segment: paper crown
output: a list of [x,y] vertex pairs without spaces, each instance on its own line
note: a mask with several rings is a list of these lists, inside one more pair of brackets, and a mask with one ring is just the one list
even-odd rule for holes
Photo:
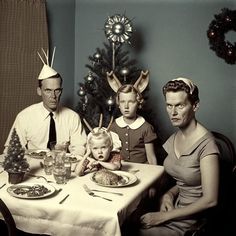
[[49,63],[49,54],[47,50],[47,53],[46,53],[43,48],[42,50],[43,54],[46,60],[46,63],[43,59],[39,52],[38,53],[39,58],[40,58],[43,63],[44,64],[42,69],[38,77],[38,80],[43,80],[54,76],[58,74],[59,73],[52,68],[53,64],[54,57],[55,53],[55,47],[54,47],[51,63]]

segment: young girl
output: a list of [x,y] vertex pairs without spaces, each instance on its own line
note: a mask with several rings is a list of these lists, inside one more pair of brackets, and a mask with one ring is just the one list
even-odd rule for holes
[[157,164],[157,160],[155,154],[153,142],[157,137],[157,136],[152,125],[147,122],[142,116],[137,115],[137,110],[141,108],[143,103],[143,99],[141,94],[147,86],[149,81],[149,71],[144,72],[142,71],[140,76],[134,85],[128,84],[122,86],[118,79],[113,72],[107,74],[107,78],[110,85],[113,90],[117,93],[116,98],[116,102],[119,107],[120,111],[122,115],[115,120],[111,126],[110,130],[111,130],[118,134],[121,140],[122,144],[121,154],[125,161],[141,163]]
[[81,176],[92,171],[98,170],[104,168],[110,170],[119,170],[121,167],[120,143],[118,135],[113,132],[110,132],[107,128],[101,127],[96,127],[88,134],[87,141],[87,152],[84,158],[78,164],[75,171],[77,175]]

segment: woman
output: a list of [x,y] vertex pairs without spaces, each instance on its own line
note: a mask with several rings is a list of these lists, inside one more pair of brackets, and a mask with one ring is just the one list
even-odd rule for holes
[[190,80],[183,78],[179,78],[168,82],[163,88],[163,93],[165,97],[167,113],[173,126],[179,129],[165,142],[163,146],[168,155],[164,162],[165,171],[175,179],[176,185],[173,187],[162,196],[160,207],[160,211],[156,212],[151,212],[143,215],[140,219],[142,226],[140,231],[140,235],[145,235],[150,236],[154,235],[163,236],[181,236],[196,222],[202,211],[217,205],[219,175],[219,167],[218,156],[219,152],[212,135],[207,129],[196,120],[195,114],[199,107],[198,87]]

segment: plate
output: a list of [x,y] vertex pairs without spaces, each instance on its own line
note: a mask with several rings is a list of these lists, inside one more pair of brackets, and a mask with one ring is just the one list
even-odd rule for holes
[[91,180],[97,184],[104,187],[114,187],[112,188],[128,186],[136,182],[137,181],[137,177],[133,174],[128,172],[122,171],[110,171],[122,177],[122,181],[120,181],[118,185],[105,185],[97,182],[94,178],[94,175],[97,173],[93,173],[91,177]]
[[66,153],[66,157],[69,158],[69,159],[71,163],[75,163],[79,161],[77,157],[70,153]]
[[46,153],[50,151],[47,149],[30,149],[32,150],[28,150],[27,149],[26,154],[33,158],[39,159],[43,159]]
[[7,192],[12,196],[17,198],[28,199],[36,199],[48,197],[54,193],[56,189],[51,185],[49,184],[30,183],[26,183],[24,184],[19,184],[13,185],[7,188]]

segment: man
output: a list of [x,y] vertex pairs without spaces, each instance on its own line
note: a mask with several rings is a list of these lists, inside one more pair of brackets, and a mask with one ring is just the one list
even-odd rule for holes
[[[4,153],[7,151],[13,128],[16,128],[17,133],[19,136],[22,146],[28,149],[43,149],[50,148],[50,141],[55,141],[59,143],[69,142],[69,151],[76,155],[83,156],[85,152],[86,134],[81,122],[79,115],[71,109],[59,105],[60,99],[62,92],[62,79],[59,73],[55,71],[52,67],[48,65],[48,55],[43,51],[44,55],[46,58],[47,63],[45,63],[39,53],[39,56],[44,65],[38,77],[39,84],[37,90],[37,94],[42,97],[42,102],[30,106],[21,111],[17,116],[6,141]],[[53,55],[54,56],[54,50]]]

